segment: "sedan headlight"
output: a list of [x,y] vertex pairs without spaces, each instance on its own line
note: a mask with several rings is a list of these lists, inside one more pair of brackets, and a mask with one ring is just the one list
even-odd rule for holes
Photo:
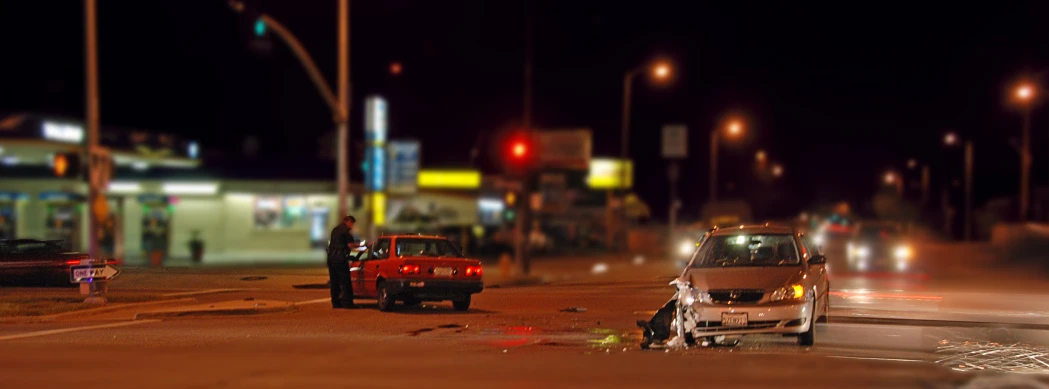
[[821,234],[814,236],[813,240],[816,245],[820,245],[824,244],[824,238],[822,234]]
[[911,248],[907,246],[898,246],[894,252],[895,258],[900,259],[909,259],[912,254]]
[[800,299],[804,297],[805,290],[803,286],[799,284],[792,284],[794,285],[789,285],[782,288],[778,289],[771,294],[770,299],[772,301],[793,300]]
[[861,246],[854,249],[854,254],[859,257],[861,258],[865,258],[869,256],[870,255],[870,251],[868,247],[864,246]]

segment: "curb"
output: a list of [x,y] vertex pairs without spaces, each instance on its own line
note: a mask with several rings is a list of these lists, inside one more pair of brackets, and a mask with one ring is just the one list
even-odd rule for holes
[[271,313],[291,312],[299,310],[293,303],[281,302],[281,305],[271,306],[260,306],[229,308],[223,308],[179,309],[137,313],[133,319],[134,320],[174,318],[190,316],[230,316],[251,315]]
[[129,308],[154,305],[191,302],[196,301],[194,298],[182,298],[180,299],[163,299],[137,303],[115,304],[95,308],[69,311],[50,315],[36,316],[17,316],[0,318],[0,323],[17,322],[37,322],[52,321],[59,318],[82,315],[89,315],[114,311]]

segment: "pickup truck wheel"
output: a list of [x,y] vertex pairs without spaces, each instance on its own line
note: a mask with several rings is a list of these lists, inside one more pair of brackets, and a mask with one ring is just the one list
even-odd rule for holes
[[385,281],[380,281],[377,286],[377,304],[380,311],[387,312],[392,310],[394,305],[394,300],[390,298]]
[[467,295],[464,299],[458,300],[454,300],[453,305],[454,309],[460,311],[467,311],[471,304],[471,296]]

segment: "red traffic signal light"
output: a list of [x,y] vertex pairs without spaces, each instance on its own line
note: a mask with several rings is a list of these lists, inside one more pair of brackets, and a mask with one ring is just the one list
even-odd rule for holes
[[529,152],[529,145],[525,141],[519,140],[515,140],[512,145],[511,152],[512,157],[519,160],[524,159],[528,156]]

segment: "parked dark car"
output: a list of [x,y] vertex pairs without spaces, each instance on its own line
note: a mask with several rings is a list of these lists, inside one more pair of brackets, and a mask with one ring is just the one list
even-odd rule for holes
[[[0,285],[21,284],[34,284],[41,283],[51,285],[70,285],[70,267],[79,264],[81,260],[90,258],[88,254],[68,250],[63,241],[56,241],[29,239],[17,239],[15,240],[0,240]],[[115,264],[115,260],[108,260],[108,264]]]

